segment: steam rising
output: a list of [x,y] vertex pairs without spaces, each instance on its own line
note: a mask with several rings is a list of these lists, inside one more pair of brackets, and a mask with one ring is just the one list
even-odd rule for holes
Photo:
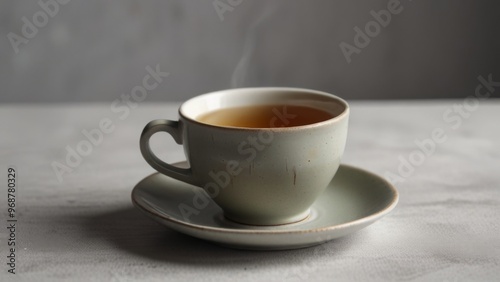
[[243,48],[243,53],[240,59],[236,65],[231,77],[231,87],[233,88],[242,87],[247,79],[248,71],[250,62],[253,57],[255,52],[255,48],[258,43],[257,36],[257,32],[258,28],[274,14],[275,14],[277,6],[273,5],[271,8],[267,7],[262,15],[249,26],[245,40]]

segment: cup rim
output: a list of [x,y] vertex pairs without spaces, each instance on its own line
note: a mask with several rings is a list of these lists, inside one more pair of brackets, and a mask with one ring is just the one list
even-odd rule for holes
[[[197,125],[202,126],[233,131],[266,131],[268,130],[278,132],[293,131],[314,128],[331,124],[336,123],[345,118],[349,115],[350,109],[349,104],[343,99],[333,94],[327,92],[305,88],[285,87],[248,87],[244,88],[233,88],[214,91],[199,95],[191,98],[183,102],[179,108],[178,113],[181,118]],[[253,128],[247,127],[224,126],[205,123],[190,117],[184,113],[187,104],[197,99],[201,99],[226,92],[237,92],[242,90],[247,91],[280,91],[301,92],[313,95],[326,97],[334,100],[342,105],[344,109],[340,114],[324,121],[304,125],[288,127]]]

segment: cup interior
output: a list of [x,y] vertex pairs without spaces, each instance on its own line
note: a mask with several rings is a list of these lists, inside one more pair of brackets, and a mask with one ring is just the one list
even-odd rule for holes
[[244,88],[223,90],[209,93],[195,97],[183,103],[178,112],[185,118],[198,122],[197,118],[205,113],[226,108],[263,105],[295,105],[312,107],[329,113],[333,116],[332,119],[338,119],[349,111],[347,102],[337,96],[320,91],[296,88],[272,87],[263,87],[261,88]]

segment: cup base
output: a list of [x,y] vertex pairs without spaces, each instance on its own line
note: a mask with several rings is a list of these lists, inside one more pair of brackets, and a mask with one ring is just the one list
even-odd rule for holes
[[309,208],[303,212],[296,215],[284,218],[255,218],[245,217],[245,218],[224,212],[224,217],[228,220],[239,224],[255,226],[276,226],[292,224],[300,222],[305,220],[310,217],[311,212]]

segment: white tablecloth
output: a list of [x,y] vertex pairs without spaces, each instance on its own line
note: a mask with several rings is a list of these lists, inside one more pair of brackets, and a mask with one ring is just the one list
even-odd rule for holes
[[[0,245],[1,280],[25,278],[38,281],[75,280],[131,281],[136,280],[163,281],[243,281],[264,280],[311,281],[352,280],[491,281],[500,279],[500,100],[482,100],[477,107],[461,108],[462,100],[433,101],[353,102],[347,148],[342,162],[364,168],[392,179],[400,193],[400,203],[390,215],[361,231],[320,246],[298,250],[269,252],[242,251],[224,248],[177,233],[155,223],[133,207],[130,198],[131,190],[137,182],[154,171],[141,157],[138,146],[138,138],[143,127],[148,121],[158,118],[176,119],[178,104],[139,104],[137,108],[112,108],[111,103],[74,105],[57,104],[43,105],[0,105],[0,203],[2,218]],[[7,169],[12,165],[17,169],[16,277],[8,272],[8,256]],[[75,150],[80,142],[88,139],[81,131],[99,128],[100,121],[106,119],[113,131],[96,140],[81,159],[72,159],[72,168],[65,160],[68,151]],[[184,158],[182,149],[164,133],[152,139],[153,146],[167,161],[178,161]],[[433,132],[442,130],[439,140],[433,151],[430,142]],[[59,180],[53,165],[67,165]],[[424,157],[418,141],[426,143],[430,155]]]

